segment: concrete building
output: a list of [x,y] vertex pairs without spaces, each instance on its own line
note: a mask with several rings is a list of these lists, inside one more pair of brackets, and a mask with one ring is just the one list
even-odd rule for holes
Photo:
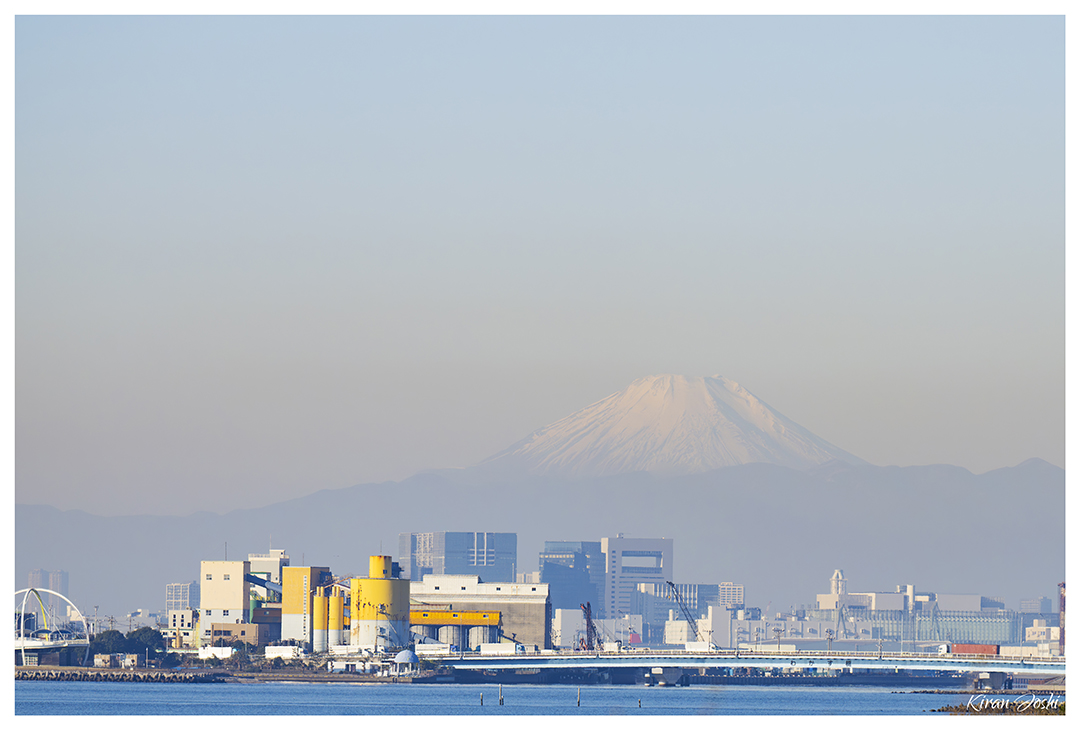
[[605,582],[601,605],[592,607],[600,618],[615,618],[633,613],[633,595],[639,583],[665,582],[673,579],[673,540],[666,538],[625,538],[621,534],[613,538],[603,538],[600,543],[605,562]]
[[844,577],[842,570],[837,569],[830,580],[830,593],[817,595],[817,608],[821,610],[836,610],[849,607],[855,607],[873,610],[906,610],[909,598],[909,593],[906,585],[904,591],[889,592],[849,593],[847,589],[847,581]]
[[212,623],[246,623],[249,604],[250,585],[245,577],[249,571],[249,562],[245,561],[200,561],[200,584],[199,639],[202,645],[212,643]]
[[1047,621],[1036,619],[1031,627],[1025,628],[1025,641],[1032,642],[1050,642],[1057,643],[1060,639],[1060,628],[1056,626],[1050,626]]
[[[290,565],[289,558],[284,549],[270,549],[268,553],[262,554],[249,554],[248,559],[251,574],[273,583],[281,585],[282,568]],[[258,585],[253,585],[254,592],[265,600],[270,600],[274,598],[265,587]]]
[[199,583],[193,581],[186,583],[171,583],[166,585],[166,597],[165,606],[166,614],[172,611],[178,611],[186,609],[195,609],[201,605]]
[[167,614],[167,629],[163,634],[170,640],[169,645],[173,648],[193,648],[197,646],[198,612],[192,608],[170,610]]
[[1021,641],[1021,615],[1005,608],[1001,599],[971,594],[948,594],[916,591],[913,585],[899,585],[895,592],[848,593],[842,571],[836,570],[830,583],[830,594],[818,594],[817,608],[803,611],[805,620],[819,620],[830,624],[837,639],[877,639],[901,642],[910,641],[927,641],[1010,644]]
[[[435,609],[480,612],[499,612],[501,619],[501,632],[503,636],[519,643],[549,648],[552,614],[547,585],[498,582],[485,582],[475,575],[437,575],[429,574],[411,584],[410,591],[412,611]],[[464,637],[449,630],[437,639],[444,643],[462,645]]]
[[[645,643],[652,645],[667,643],[664,639],[665,625],[673,617],[683,619],[684,615],[675,594],[667,583],[639,583],[632,597],[632,614],[642,614],[644,622]],[[743,586],[728,582],[723,584],[677,584],[675,588],[695,620],[706,616],[710,606],[721,608],[741,608],[743,604]]]
[[329,567],[293,566],[281,566],[283,591],[281,609],[281,640],[294,640],[310,646],[313,640],[315,602],[314,598],[316,589],[329,586],[334,582]]
[[398,561],[403,574],[411,581],[419,581],[426,575],[456,575],[465,574],[476,575],[485,581],[499,581],[512,582],[516,579],[517,563],[517,533],[469,532],[431,532],[427,533],[399,533]]
[[242,623],[214,623],[211,627],[211,644],[229,644],[238,640],[253,646],[264,645],[269,641],[268,627],[264,624]]

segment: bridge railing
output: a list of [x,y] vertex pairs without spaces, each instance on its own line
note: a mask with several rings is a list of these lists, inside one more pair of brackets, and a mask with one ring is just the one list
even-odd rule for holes
[[[984,660],[1014,662],[1025,662],[1055,664],[1065,664],[1065,657],[1010,656],[997,654],[986,654],[918,652],[874,652],[805,650],[785,651],[719,649],[714,651],[690,651],[674,649],[656,649],[634,648],[615,651],[595,651],[591,652],[574,649],[545,650],[541,652],[526,652],[526,655],[537,656],[622,656],[640,654],[647,654],[651,656],[698,656],[703,655],[721,657],[746,658],[757,656],[772,658],[779,657],[877,659],[922,659],[938,661],[947,661],[954,660],[958,663],[974,660]],[[467,655],[491,657],[491,655],[473,654],[467,651]]]

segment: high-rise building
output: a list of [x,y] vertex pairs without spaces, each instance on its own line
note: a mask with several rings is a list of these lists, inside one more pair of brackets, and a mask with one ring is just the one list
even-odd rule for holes
[[639,583],[667,582],[673,578],[673,540],[669,538],[626,538],[620,534],[613,538],[602,538],[601,547],[605,561],[605,578],[604,591],[600,607],[600,618],[617,618],[631,613],[633,595]]
[[199,584],[193,581],[186,583],[171,583],[166,585],[166,599],[165,606],[166,614],[171,611],[180,611],[188,609],[197,609],[200,605],[200,597]]
[[1051,600],[1047,597],[1040,597],[1032,599],[1022,599],[1019,604],[1019,608],[1021,612],[1030,613],[1047,614],[1051,613],[1053,609]]
[[[48,571],[41,569],[30,570],[28,581],[28,588],[45,589],[59,593],[68,596],[68,573],[64,571]],[[49,594],[42,594],[41,599],[51,616],[60,617],[62,601],[59,597]]]
[[591,542],[545,541],[544,549],[539,555],[539,582],[548,584],[552,609],[576,609],[587,602],[598,605],[604,589],[604,558],[599,541]]
[[486,582],[514,582],[516,577],[517,557],[517,533],[467,532],[432,532],[428,533],[400,533],[398,556],[402,574],[412,581],[421,581],[424,575],[476,575]]

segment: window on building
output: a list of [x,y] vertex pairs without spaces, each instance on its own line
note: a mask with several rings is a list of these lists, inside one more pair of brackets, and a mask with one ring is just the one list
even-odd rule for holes
[[210,609],[206,609],[205,612],[206,616],[211,616],[212,614],[212,610]]
[[224,616],[228,616],[229,614],[229,610],[226,609],[222,611],[222,615]]
[[205,579],[206,581],[210,581],[212,579],[212,575],[208,573],[208,574],[205,575]]
[[223,577],[224,580],[230,580],[230,576],[229,574],[225,574]]

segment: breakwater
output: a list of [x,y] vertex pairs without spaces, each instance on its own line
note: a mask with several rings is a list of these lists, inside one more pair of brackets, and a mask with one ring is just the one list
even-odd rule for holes
[[15,680],[48,681],[131,682],[170,683],[201,683],[220,682],[225,679],[219,674],[207,672],[180,672],[153,670],[105,670],[88,668],[66,667],[62,668],[26,667],[15,667]]

